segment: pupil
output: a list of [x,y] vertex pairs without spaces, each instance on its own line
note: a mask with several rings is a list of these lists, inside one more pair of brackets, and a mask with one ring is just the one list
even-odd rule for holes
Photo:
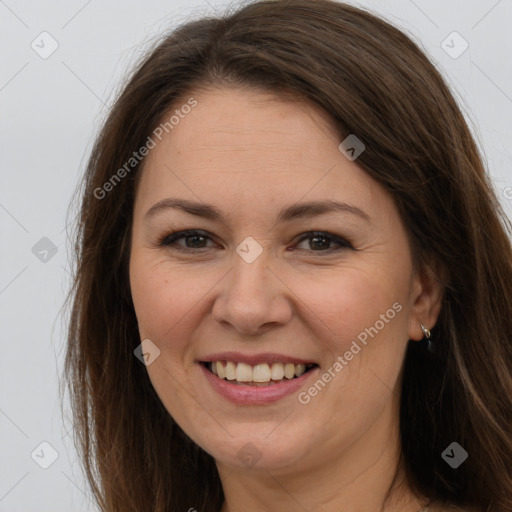
[[[190,247],[191,246],[188,242],[189,241],[192,239],[196,241],[196,243],[198,239],[203,239],[204,241],[204,237],[200,235],[191,235],[187,237],[187,245],[188,246]],[[193,241],[192,245],[195,247],[196,247],[195,243]]]
[[314,236],[316,237],[312,237],[311,240],[313,243],[313,249],[315,248],[315,244],[317,244],[318,240],[322,240],[326,243],[322,244],[316,245],[316,248],[323,248],[321,247],[328,248],[329,242],[329,241],[326,237],[318,236]]

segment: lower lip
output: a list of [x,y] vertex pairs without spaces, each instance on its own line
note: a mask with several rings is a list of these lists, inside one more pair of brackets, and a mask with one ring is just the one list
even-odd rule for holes
[[220,395],[236,404],[243,405],[260,405],[274,402],[279,400],[298,391],[311,376],[316,373],[318,367],[313,368],[299,377],[288,380],[284,380],[280,383],[266,386],[255,386],[234,384],[218,377],[208,370],[203,364],[199,364],[207,380]]

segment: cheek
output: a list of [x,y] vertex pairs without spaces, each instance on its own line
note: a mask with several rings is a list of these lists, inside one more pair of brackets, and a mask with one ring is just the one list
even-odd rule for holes
[[[194,277],[188,270],[171,265],[163,258],[142,250],[132,252],[130,263],[130,282],[132,297],[141,335],[149,338],[153,337],[159,340],[164,339],[166,334],[176,328],[201,297],[200,276]],[[203,283],[203,294],[207,283]]]
[[193,276],[183,268],[177,268],[151,254],[135,251],[130,262],[130,277],[132,297],[137,318],[141,340],[150,339],[160,350],[159,356],[147,367],[148,375],[156,392],[174,418],[183,421],[183,411],[192,411],[195,407],[194,400],[190,393],[183,393],[183,389],[190,386],[188,371],[192,363],[191,350],[194,341],[193,333],[198,324],[198,315],[203,315],[201,299],[208,288],[208,276]]
[[316,341],[323,343],[328,355],[319,378],[325,377],[327,385],[314,385],[302,391],[301,402],[311,414],[308,421],[315,422],[315,418],[321,418],[323,434],[329,433],[338,442],[340,436],[357,436],[357,432],[366,425],[371,424],[381,412],[397,383],[407,341],[407,280],[395,270],[382,266],[379,270],[374,267],[346,269],[323,280],[297,281],[296,294],[303,298],[310,312],[309,317],[315,324]]
[[[380,268],[362,266],[305,274],[283,269],[282,277],[292,292],[288,299],[296,309],[300,321],[309,324],[317,343],[321,343],[335,357],[349,350],[353,340],[372,339],[375,325],[380,337],[408,325],[401,321],[405,314],[399,315],[393,304],[405,302],[406,287],[403,275],[394,275],[393,268],[387,268],[381,263]],[[150,255],[134,253],[130,265],[130,275],[132,295],[139,325],[141,339],[148,338],[175,352],[187,344],[187,339],[213,307],[211,298],[217,284],[222,288],[222,272],[206,267],[186,268],[155,259]]]
[[[403,276],[399,279],[392,277],[394,273],[361,267],[332,272],[324,277],[296,279],[292,290],[304,305],[304,315],[308,316],[317,334],[324,333],[324,340],[328,340],[329,351],[333,357],[344,354],[351,347],[354,340],[366,341],[375,338],[400,338],[396,334],[406,328],[407,323],[403,320],[407,290]],[[317,341],[321,341],[321,335]]]

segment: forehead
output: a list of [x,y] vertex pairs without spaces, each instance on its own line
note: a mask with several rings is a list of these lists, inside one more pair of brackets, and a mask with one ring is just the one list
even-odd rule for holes
[[[242,208],[249,200],[254,207],[259,200],[267,207],[298,201],[303,197],[308,200],[323,199],[344,200],[356,198],[369,207],[378,205],[375,196],[379,187],[355,162],[349,161],[339,150],[340,138],[329,116],[311,104],[252,89],[213,89],[190,94],[198,104],[187,114],[180,116],[179,122],[157,144],[147,157],[138,194],[155,202],[169,196],[178,196]],[[187,102],[187,97],[181,102],[177,102],[170,114]]]
[[222,155],[227,154],[231,159],[233,154],[261,157],[269,154],[278,159],[282,151],[286,151],[288,160],[295,153],[295,160],[316,149],[322,137],[324,144],[332,144],[336,149],[338,136],[334,133],[334,127],[326,114],[311,104],[248,88],[241,89],[217,89],[201,91],[194,95],[198,105],[173,128],[171,137],[166,137],[165,144],[168,150],[174,151],[176,158],[185,153],[187,158],[200,157],[214,152],[217,159],[222,159]]

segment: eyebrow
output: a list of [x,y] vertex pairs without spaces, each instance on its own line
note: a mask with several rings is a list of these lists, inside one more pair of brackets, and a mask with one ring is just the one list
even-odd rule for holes
[[[348,213],[357,216],[366,221],[371,223],[371,219],[369,215],[357,206],[352,205],[331,200],[322,200],[299,203],[283,208],[279,213],[277,217],[277,222],[284,222],[306,217],[310,217],[333,212],[339,212]],[[215,221],[223,221],[223,215],[221,211],[214,206],[184,199],[166,198],[153,205],[145,214],[145,219],[147,220],[162,211],[172,208],[179,209],[187,213]]]

